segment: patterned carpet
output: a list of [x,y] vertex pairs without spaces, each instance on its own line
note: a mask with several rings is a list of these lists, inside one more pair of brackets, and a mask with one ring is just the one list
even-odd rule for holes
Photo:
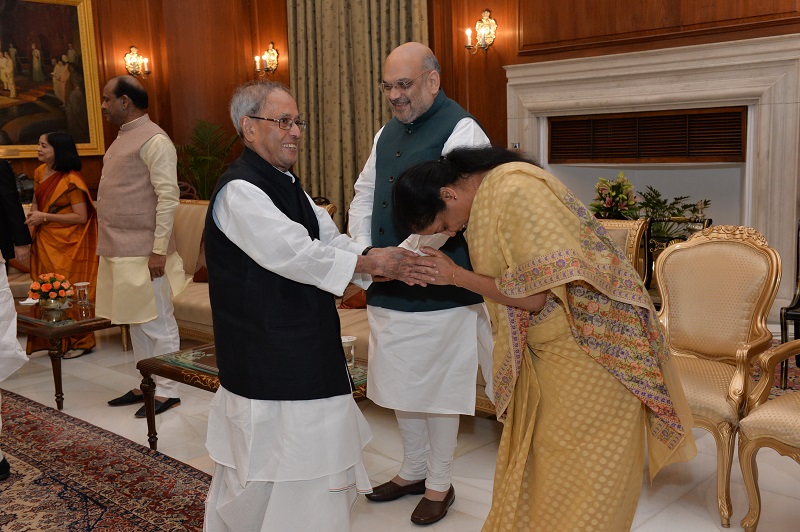
[[204,502],[210,480],[209,475],[158,452],[13,393],[2,390],[3,425],[0,445],[12,468],[12,475],[0,485],[0,530],[9,532],[80,531],[202,531]]

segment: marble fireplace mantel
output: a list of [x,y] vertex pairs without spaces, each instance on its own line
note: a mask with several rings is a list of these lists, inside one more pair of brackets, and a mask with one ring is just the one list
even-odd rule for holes
[[747,148],[742,189],[741,224],[757,228],[780,253],[784,265],[781,286],[769,320],[777,321],[780,307],[788,305],[794,293],[797,222],[800,211],[798,179],[800,175],[800,35],[783,36],[586,58],[507,66],[508,118],[508,138],[510,146],[515,143],[547,166],[547,118],[552,116],[746,105],[748,109]]

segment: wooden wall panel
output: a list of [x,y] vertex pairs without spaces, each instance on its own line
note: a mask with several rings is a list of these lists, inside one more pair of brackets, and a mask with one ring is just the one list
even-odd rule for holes
[[[766,0],[755,2],[748,0],[649,0],[643,3],[624,0],[539,0],[535,2],[524,0],[438,0],[429,9],[429,30],[431,46],[442,64],[444,90],[480,120],[493,143],[506,146],[507,137],[505,65],[585,57],[794,33],[800,33],[800,0]],[[485,8],[490,9],[498,25],[498,36],[487,53],[466,57],[464,29],[473,27]]]
[[[429,0],[429,25],[431,45],[443,68],[442,82],[445,92],[476,116],[493,142],[505,146],[507,137],[505,65],[581,57],[800,32],[800,0],[650,0],[641,3],[628,0],[489,0]],[[151,97],[150,116],[168,132],[176,144],[187,143],[190,129],[199,118],[219,123],[233,133],[226,109],[234,86],[255,77],[252,56],[261,54],[271,40],[280,54],[278,71],[269,77],[288,85],[291,60],[289,56],[286,1],[280,0],[231,0],[225,3],[213,0],[93,0],[100,91],[109,78],[125,73],[122,57],[133,43],[151,60],[153,74],[143,82]],[[464,30],[473,26],[487,7],[498,24],[497,39],[486,53],[467,54]],[[84,173],[90,188],[97,188],[103,157],[84,157]],[[34,159],[13,159],[15,170],[31,174],[39,163]],[[118,129],[105,123],[104,136],[107,147],[114,139]]]
[[571,50],[608,45],[616,43],[661,42],[679,37],[713,35],[772,27],[776,25],[800,21],[800,2],[796,0],[761,0],[757,2],[742,0],[712,0],[701,2],[697,0],[651,0],[633,3],[628,0],[542,0],[538,2],[520,2],[520,53],[527,54]]
[[201,119],[221,125],[233,134],[234,130],[228,115],[228,103],[233,88],[245,81],[251,73],[246,70],[246,56],[242,36],[249,33],[248,14],[246,2],[225,2],[225,9],[219,9],[220,3],[214,0],[195,0],[188,10],[186,2],[179,0],[164,0],[163,11],[165,42],[169,72],[168,91],[170,104],[171,136],[176,144],[186,143],[196,122]]
[[506,145],[506,106],[505,71],[502,65],[511,64],[518,48],[516,36],[516,0],[497,0],[488,6],[492,17],[498,24],[496,39],[486,53],[480,50],[473,55],[465,48],[466,42],[465,29],[472,28],[474,41],[475,26],[487,4],[484,0],[465,0],[437,3],[434,9],[429,8],[430,32],[430,44],[442,67],[442,85],[446,94],[458,102],[479,120],[493,144]]

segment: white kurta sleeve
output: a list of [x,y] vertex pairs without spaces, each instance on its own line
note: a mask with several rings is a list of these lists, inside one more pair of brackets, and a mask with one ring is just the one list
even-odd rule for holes
[[[218,228],[235,244],[263,268],[294,281],[315,286],[335,295],[341,295],[352,277],[357,261],[357,254],[365,247],[340,234],[324,209],[314,209],[320,225],[320,240],[311,239],[306,228],[290,219],[276,207],[269,196],[256,186],[241,180],[234,180],[220,190],[212,207],[213,218]],[[322,213],[329,219],[324,220]]]

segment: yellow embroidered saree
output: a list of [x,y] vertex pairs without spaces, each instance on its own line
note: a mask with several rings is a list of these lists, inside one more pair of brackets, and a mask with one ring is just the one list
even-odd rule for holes
[[662,331],[641,279],[608,234],[566,187],[545,171],[523,162],[502,165],[486,175],[475,197],[466,234],[474,271],[497,279],[502,294],[520,297],[547,291],[545,307],[535,314],[486,300],[497,334],[492,373],[498,419],[505,421],[496,467],[492,507],[483,530],[629,530],[641,488],[646,438],[651,479],[666,463],[689,460],[696,452],[690,430],[692,421],[680,383],[671,369]]

